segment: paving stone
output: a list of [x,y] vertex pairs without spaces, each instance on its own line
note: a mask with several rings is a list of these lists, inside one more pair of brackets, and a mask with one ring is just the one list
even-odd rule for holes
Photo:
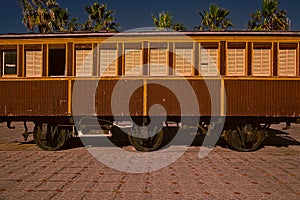
[[[84,146],[55,152],[42,151],[33,143],[22,143],[21,129],[7,130],[4,125],[0,123],[0,149],[0,199],[132,199],[241,199],[300,199],[300,145],[295,145],[295,141],[286,147],[276,147],[270,140],[266,146],[255,152],[237,152],[217,146],[205,157],[201,159],[198,157],[200,146],[189,147],[182,157],[164,168],[150,173],[132,174],[111,169],[94,158]],[[296,125],[287,131],[288,137],[300,141],[300,125]],[[281,130],[281,124],[276,129]]]

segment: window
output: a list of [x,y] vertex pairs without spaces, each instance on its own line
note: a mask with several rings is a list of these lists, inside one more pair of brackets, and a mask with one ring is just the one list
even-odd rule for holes
[[279,46],[279,53],[278,58],[279,56],[278,67],[278,76],[296,76],[297,72],[296,67],[297,69],[297,50],[298,44],[296,43],[280,43]]
[[99,54],[100,61],[99,62],[100,76],[116,76],[117,74],[117,48],[116,44],[112,43],[108,43],[106,44],[102,44],[100,45]]
[[279,52],[279,62],[278,75],[281,76],[296,76],[296,49],[280,49]]
[[174,62],[175,70],[175,75],[189,76],[193,75],[193,70],[192,72],[193,66],[193,56],[194,52],[193,47],[193,43],[176,43],[175,46],[175,64]]
[[137,43],[132,43],[134,44],[125,44],[125,56],[124,54],[125,60],[125,75],[130,76],[138,76],[142,75],[142,51],[141,44]]
[[17,51],[15,50],[6,50],[2,51],[2,58],[3,64],[2,62],[3,70],[3,75],[17,75]]
[[167,55],[168,53],[167,49],[167,44],[165,43],[153,43],[151,44],[150,45],[150,52],[149,59],[150,66],[149,64],[150,72],[150,76],[164,76],[168,75]]
[[271,53],[272,43],[268,43],[258,42],[259,43],[254,42],[253,45],[252,64],[252,75],[255,76],[271,76],[272,62],[272,55]]
[[75,54],[76,58],[76,76],[92,76],[93,72],[93,61],[92,50],[84,49],[77,49]]
[[29,77],[41,77],[42,75],[42,51],[28,50],[25,55],[26,57],[26,63],[25,61],[26,69],[26,76]]
[[213,44],[208,43],[208,44],[201,45],[200,50],[200,74],[203,76],[216,76],[218,73],[218,43],[211,43]]
[[76,76],[82,77],[87,76],[92,76],[93,74],[93,57],[92,44],[75,44],[75,62]]
[[48,60],[48,75],[51,76],[65,76],[66,60],[66,50],[65,45],[59,45],[61,44],[55,45],[49,45]]
[[229,42],[228,44],[227,53],[227,70],[226,75],[229,76],[244,76],[246,75],[245,58],[246,60],[245,53],[246,43],[233,43]]
[[271,49],[254,49],[253,52],[253,58],[252,75],[255,76],[270,76],[271,74]]

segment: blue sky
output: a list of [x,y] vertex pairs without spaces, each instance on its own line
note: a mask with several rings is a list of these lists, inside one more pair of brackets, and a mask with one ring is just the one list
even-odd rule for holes
[[[220,6],[231,10],[229,17],[235,25],[235,29],[244,29],[249,19],[250,13],[261,8],[261,4],[262,0],[181,0],[107,0],[98,2],[103,3],[107,3],[109,9],[114,10],[115,12],[116,21],[121,25],[120,31],[136,28],[153,26],[153,22],[151,16],[152,14],[156,15],[163,10],[171,12],[173,16],[173,21],[183,23],[188,29],[193,30],[195,26],[200,25],[200,17],[197,11],[208,10],[209,3],[215,3]],[[22,19],[22,15],[21,10],[18,4],[18,0],[10,0],[5,2],[0,8],[0,33],[22,33],[27,31],[21,21]],[[80,22],[86,21],[88,17],[84,8],[85,5],[90,5],[97,0],[57,0],[61,7],[67,8],[72,17],[80,17]],[[280,5],[280,9],[284,9],[288,11],[288,16],[292,21],[292,30],[300,30],[300,19],[299,15],[300,11],[300,2],[293,0],[281,0]]]

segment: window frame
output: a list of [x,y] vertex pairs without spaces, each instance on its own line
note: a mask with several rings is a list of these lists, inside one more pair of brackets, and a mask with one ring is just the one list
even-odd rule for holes
[[[229,42],[227,43],[226,52],[226,73],[225,71],[226,76],[235,77],[240,76],[245,77],[243,76],[247,76],[247,46],[246,42]],[[237,70],[237,51],[239,50],[243,50],[243,61],[242,59],[243,64],[242,68],[243,68],[241,73],[239,75],[237,72],[238,68]],[[234,68],[234,72],[233,74],[229,74],[229,50],[235,50],[234,54],[235,62]]]
[[[207,77],[218,76],[220,73],[220,69],[219,65],[220,59],[220,46],[219,42],[201,42],[199,48],[199,74],[202,76]],[[203,66],[202,59],[202,53],[204,49],[207,54],[208,61],[209,59],[210,61],[209,57],[211,57],[210,52],[210,50],[215,50],[216,52],[216,57],[215,61],[216,73],[210,73],[211,69],[210,71],[209,69],[211,68],[211,64],[213,68],[214,67],[212,63],[206,62],[207,64],[207,70],[208,68],[209,73],[205,74],[203,73],[202,66]],[[209,51],[209,53],[207,53],[208,49]]]
[[[168,65],[169,61],[169,56],[168,43],[166,42],[151,42],[149,48],[148,62],[149,66],[149,71],[148,69],[149,74],[147,75],[152,76],[168,76],[169,74],[169,69]],[[152,63],[152,58],[153,58],[151,53],[153,50],[157,50],[158,52],[154,54],[156,54],[158,53],[157,59],[158,63]],[[163,53],[165,57],[165,62],[161,62],[165,64],[160,64],[160,51],[163,51]],[[153,65],[155,66],[156,64],[156,73],[152,74],[151,71]],[[157,73],[157,71],[163,71],[163,67],[165,67],[165,73]]]
[[[98,45],[97,50],[97,76],[106,77],[114,77],[118,76],[118,43],[111,42],[109,43],[102,43]],[[113,74],[105,73],[107,72],[102,73],[101,66],[102,59],[101,56],[101,51],[108,51],[108,55],[110,57],[103,59],[108,59],[109,66],[105,67],[105,69],[110,71],[111,68],[113,68]],[[110,58],[111,53],[113,53],[113,57],[112,62]],[[110,52],[110,51],[114,51],[115,52]],[[107,52],[103,52],[103,53],[107,53]]]
[[[254,41],[252,50],[251,69],[251,75],[255,77],[272,77],[273,75],[273,46],[271,42],[255,42]],[[255,52],[256,50],[260,50],[261,52],[261,57],[260,61],[261,63],[263,62],[262,57],[263,59],[263,55],[262,54],[264,50],[268,50],[269,52],[269,61],[268,74],[263,74],[259,73],[255,74],[254,66],[255,62]],[[261,72],[263,68],[261,65],[260,69],[260,73]]]
[[[298,75],[299,71],[298,65],[299,61],[299,56],[298,58],[299,52],[298,47],[298,43],[279,43],[278,48],[278,54],[277,58],[278,62],[277,71],[277,76],[280,77],[296,77]],[[295,55],[294,56],[295,60],[294,66],[295,64],[294,70],[294,74],[292,75],[288,75],[286,71],[284,75],[281,75],[280,72],[280,66],[281,50],[290,51],[288,50],[293,50],[295,51]],[[286,66],[285,67],[287,70]]]
[[[124,43],[123,54],[123,67],[124,71],[123,75],[126,76],[142,76],[143,74],[143,52],[142,43],[140,42],[136,43]],[[137,73],[129,73],[128,75],[128,72],[136,72],[131,70],[129,71],[126,70],[127,66],[126,59],[126,55],[127,55],[126,51],[131,52],[139,52],[139,62],[140,68],[137,75]],[[133,58],[133,64],[135,65],[135,58]],[[135,66],[133,66],[132,69],[134,69],[137,67]]]
[[[24,73],[25,77],[31,78],[32,77],[42,77],[43,75],[43,54],[42,45],[38,44],[27,44],[25,45],[24,46],[24,68],[25,72]],[[27,66],[27,52],[40,52],[41,56],[40,65],[41,69],[40,67],[40,74],[31,76],[32,75],[28,76],[27,69],[28,71]]]
[[[93,76],[94,72],[93,55],[93,45],[90,43],[85,43],[83,44],[75,44],[74,47],[75,47],[74,50],[75,50],[74,57],[75,76],[78,77],[82,77]],[[78,75],[78,59],[80,58],[77,58],[77,52],[79,51],[92,51],[90,52],[91,54],[91,74],[89,75],[83,75],[85,74],[81,75]],[[84,64],[84,59],[83,62]]]
[[[19,58],[18,53],[19,55],[19,49],[17,45],[2,45],[0,46],[1,60],[1,77],[18,77],[19,69]],[[5,74],[5,68],[4,63],[5,61],[4,56],[4,52],[10,52],[8,51],[12,52],[13,50],[16,54],[16,64],[15,69],[16,73],[12,74]]]
[[[195,46],[193,42],[175,42],[174,49],[173,58],[174,76],[183,76],[187,77],[190,76],[194,76],[195,72]],[[191,52],[190,55],[190,61],[185,58],[184,58],[181,56],[179,57],[179,55],[176,51],[178,50],[182,50],[183,51],[188,50]],[[183,62],[183,73],[180,72],[180,70],[177,70],[177,58],[178,58],[180,58],[182,62]],[[189,68],[190,73],[185,73],[185,67]],[[186,52],[183,52],[183,53],[184,54]],[[186,66],[187,65],[189,66]]]

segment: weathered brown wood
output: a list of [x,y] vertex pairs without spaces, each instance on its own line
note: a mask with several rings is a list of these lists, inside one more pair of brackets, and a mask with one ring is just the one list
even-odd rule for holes
[[167,42],[150,42],[150,48],[157,49],[167,49]]
[[18,45],[18,56],[17,71],[17,76],[19,77],[23,77],[25,76],[25,72],[23,63],[24,49],[24,45]]
[[99,73],[97,67],[98,69],[98,56],[96,56],[100,53],[98,52],[99,50],[98,46],[99,45],[95,44],[93,46],[93,76],[97,76],[98,74],[96,73]]
[[253,49],[271,49],[272,47],[272,43],[270,42],[254,42],[253,45]]
[[201,42],[201,47],[207,49],[218,49],[219,47],[219,43],[217,42]]
[[279,49],[297,49],[298,45],[298,43],[279,43]]
[[74,46],[75,50],[92,50],[92,44],[75,44]]
[[74,63],[74,58],[73,60],[74,52],[73,44],[72,42],[68,42],[67,47],[67,76],[73,76],[75,75],[74,71],[75,71],[73,66],[75,66]]
[[0,45],[0,49],[1,51],[4,50],[16,50],[17,49],[17,45]]
[[169,59],[169,64],[168,62],[169,66],[169,75],[173,75],[174,73],[174,53],[175,55],[174,49],[174,45],[171,41],[169,44],[169,51],[168,55]]
[[175,45],[175,49],[179,48],[182,49],[192,49],[193,47],[193,43],[191,42],[176,42]]
[[273,43],[273,75],[275,78],[278,74],[278,43]]
[[113,50],[117,49],[117,43],[102,43],[99,45],[100,49],[115,49]]
[[247,63],[246,61],[247,65],[247,75],[250,76],[252,75],[252,43],[250,42],[248,42],[247,47],[248,45],[247,50]]
[[28,44],[24,45],[25,52],[27,50],[34,50],[38,51],[42,50],[42,45],[40,44]]
[[227,52],[226,45],[226,41],[221,41],[220,44],[220,70],[219,68],[220,72],[220,75],[226,75],[226,66],[227,68],[226,63],[227,65],[226,56]]
[[195,76],[199,76],[200,74],[200,62],[199,64],[200,55],[199,57],[200,49],[199,50],[200,46],[198,42],[195,42],[194,45],[195,46],[194,49],[195,49],[194,54],[195,59],[193,60],[195,60],[194,63],[194,69],[195,67],[194,74]]
[[142,43],[125,43],[124,46],[125,49],[142,49]]
[[52,80],[38,80],[34,81],[28,80],[22,81],[0,81],[0,94],[2,97],[0,100],[0,116],[67,116],[68,112],[68,81]]
[[48,46],[47,44],[43,44],[42,47],[42,76],[45,77],[48,75],[47,69],[48,63],[47,65]]
[[118,76],[122,76],[123,72],[123,66],[122,68],[123,64],[122,65],[123,61],[123,52],[122,54],[123,50],[123,45],[122,43],[118,43],[117,52],[117,61],[118,65],[117,63],[118,67],[117,65]]
[[148,75],[149,73],[149,62],[148,64],[149,60],[148,58],[149,56],[149,50],[148,45],[150,44],[146,41],[143,42],[142,57],[143,71],[143,75]]
[[242,116],[265,117],[278,117],[276,116],[289,117],[300,116],[300,91],[294,89],[300,87],[300,80],[258,80],[260,79],[253,80],[249,79],[247,80],[225,80],[225,87],[227,99],[227,116]]
[[227,48],[230,49],[245,49],[246,47],[246,42],[228,42],[227,44]]

